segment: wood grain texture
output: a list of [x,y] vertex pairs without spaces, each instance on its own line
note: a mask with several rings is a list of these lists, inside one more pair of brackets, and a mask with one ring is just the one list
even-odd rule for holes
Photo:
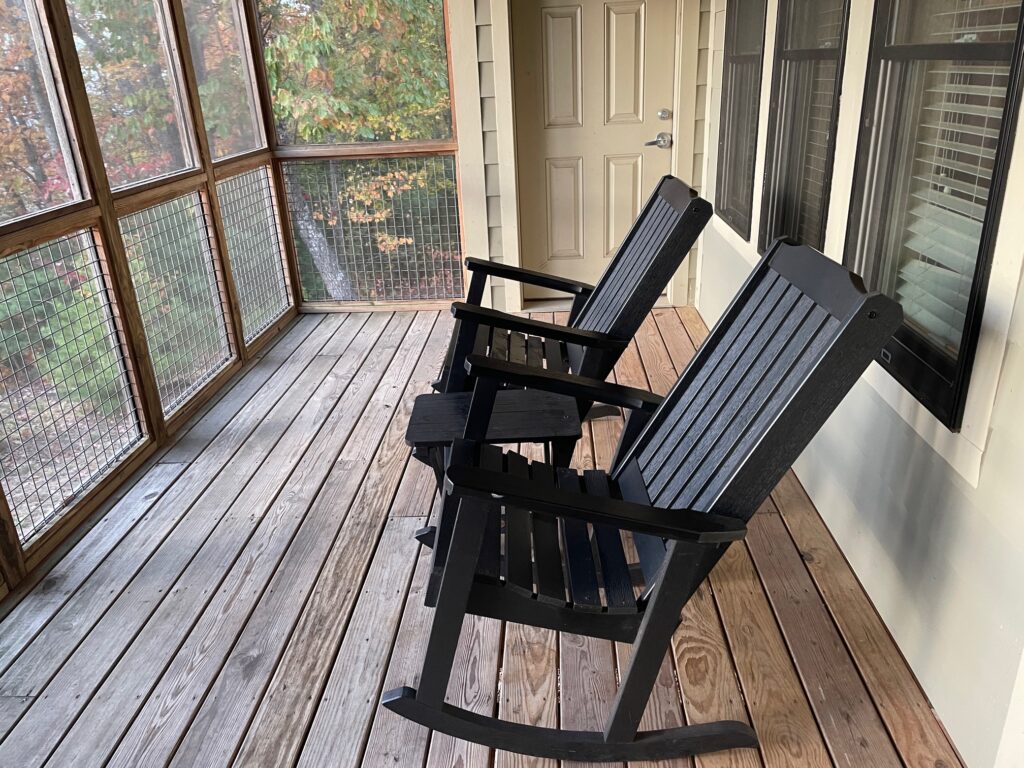
[[[438,313],[429,337],[385,331],[390,315],[303,317],[245,368],[136,479],[33,588],[23,590],[0,628],[0,721],[19,726],[0,746],[2,765],[109,763],[115,765],[274,765],[330,757],[338,764],[440,766],[466,768],[555,763],[498,753],[393,719],[377,706],[382,687],[416,683],[430,611],[419,594],[430,555],[405,535],[382,542],[384,526],[416,528],[436,500],[433,474],[410,458],[402,436],[411,398],[429,386],[450,334],[450,316]],[[757,520],[750,544],[736,545],[686,607],[641,727],[732,718],[753,722],[764,748],[653,764],[704,768],[833,765],[838,736],[828,728],[860,733],[864,710],[876,709],[873,736],[855,758],[868,766],[891,764],[894,751],[911,768],[950,768],[960,764],[912,674],[815,510],[791,474],[773,493],[778,512]],[[597,723],[630,648],[471,617],[462,632],[447,700],[478,712],[552,726]],[[644,324],[612,379],[661,391],[670,385],[705,331],[689,310],[657,310]],[[588,421],[574,460],[579,465],[609,467],[623,420],[617,413]],[[360,335],[378,335],[344,392],[338,366]],[[859,699],[843,701],[857,686],[835,692],[852,668],[863,682]],[[826,681],[828,696],[817,701],[812,680]],[[835,669],[823,670],[814,657],[827,651]],[[541,458],[539,446],[522,446],[522,453]],[[773,547],[762,551],[761,531]]]
[[[262,605],[244,630],[219,677],[174,756],[175,765],[219,764],[230,758],[241,744],[241,760],[260,763],[278,751],[294,761],[302,744],[285,737],[298,722],[303,733],[315,715],[316,700],[304,695],[306,685],[322,689],[357,598],[357,584],[361,584],[407,462],[407,452],[402,446],[405,424],[402,418],[393,418],[398,402],[412,402],[404,396],[425,385],[425,361],[446,340],[447,326],[439,322],[431,332],[426,351],[417,362],[407,390],[389,383],[379,387],[335,464],[315,504],[341,515],[350,510],[326,557],[319,557],[317,567],[305,570],[292,587],[285,587],[282,603]],[[293,685],[295,678],[307,681],[302,687]]]
[[[253,625],[253,610],[259,600],[273,608],[274,615],[283,618],[288,615],[287,600],[296,598],[294,585],[304,574],[317,571],[349,508],[347,502],[355,495],[355,488],[347,495],[338,492],[331,506],[314,503],[341,447],[348,440],[364,437],[351,420],[351,409],[342,405],[335,409],[316,435],[244,549],[221,584],[217,595],[211,600],[123,738],[110,764],[120,765],[166,762],[178,744],[170,735],[183,731],[193,719],[197,704],[216,677],[246,623]],[[365,402],[366,395],[348,390],[342,398],[358,404]],[[402,343],[411,346],[422,342],[413,328]],[[383,377],[408,375],[393,363]],[[106,719],[109,731],[117,716],[109,714]],[[281,569],[280,563],[287,555],[289,565]],[[357,477],[362,477],[363,472],[352,472]],[[103,689],[110,688],[109,678]],[[368,415],[363,409],[360,419]]]
[[[61,680],[51,690],[59,693],[64,707],[78,707],[78,699],[118,657],[117,637],[124,643],[131,639],[131,629],[144,622],[166,588],[170,587],[226,510],[225,499],[234,500],[265,460],[329,372],[332,360],[312,357],[281,390],[269,389],[267,398],[251,401],[250,418],[242,418],[236,430],[230,426],[172,488],[89,577],[87,588],[78,591],[36,641],[27,648],[0,678],[0,695],[35,695],[43,691],[60,668]],[[46,707],[40,698],[39,718],[31,728],[42,728],[39,747],[30,747],[31,739],[20,742],[25,749],[45,749],[45,743],[57,736],[49,724],[56,721],[60,706]],[[121,613],[108,610],[118,600],[123,613],[131,617],[127,625],[121,622]],[[79,665],[64,664],[73,650]],[[18,740],[11,738],[0,747],[1,754]],[[14,723],[0,723],[0,730],[7,731]],[[218,477],[222,479],[211,490],[211,482]]]
[[[418,686],[423,650],[423,640],[429,631],[432,611],[423,604],[432,559],[430,549],[420,547],[411,584],[407,594],[394,647],[384,680],[383,691],[404,685]],[[374,711],[362,763],[363,768],[392,768],[397,765],[423,765],[430,741],[430,730],[379,706]]]
[[297,764],[302,768],[345,768],[359,765],[373,714],[377,709],[384,677],[416,558],[420,545],[412,536],[425,519],[404,517],[387,519],[379,545],[357,599],[356,608],[347,627],[332,670],[323,690]]
[[[881,720],[809,574],[779,515],[761,512],[750,521],[746,540],[768,597],[772,605],[810,702],[835,763],[839,765],[857,765],[870,763],[874,766],[895,768],[901,764]],[[769,501],[766,505],[774,511],[774,505]]]
[[744,545],[736,545],[729,548],[711,575],[711,581],[754,728],[758,736],[766,768],[778,766],[801,766],[821,768],[832,764],[789,654],[749,554]]
[[[260,448],[267,450],[250,472],[240,472],[241,486],[220,494],[222,483],[205,494],[147,563],[134,588],[118,598],[100,621],[101,631],[91,634],[61,669],[0,750],[1,756],[8,744],[31,742],[31,751],[14,750],[15,764],[28,765],[48,748],[56,747],[63,734],[52,725],[76,711],[80,712],[54,756],[62,766],[89,762],[108,734],[120,734],[131,721],[140,698],[150,691],[173,653],[210,602],[215,618],[221,601],[252,599],[247,570],[256,571],[273,565],[276,547],[287,543],[288,535],[273,538],[280,515],[291,510],[285,505],[276,506],[266,526],[261,525],[288,478],[306,454],[324,456],[310,441],[317,436],[326,444],[351,432],[366,401],[407,331],[412,317],[393,318],[379,345],[369,342],[340,357],[317,356],[309,368],[311,387],[308,399],[287,421],[287,427],[279,438]],[[258,529],[263,531],[236,569],[225,570],[225,563],[234,563]],[[370,356],[372,348],[387,349],[378,356]],[[268,549],[266,563],[259,561],[262,549]],[[216,617],[207,633],[221,625]],[[32,738],[18,740],[19,731]],[[318,459],[329,466],[330,456]],[[248,613],[243,602],[241,616]]]
[[773,498],[809,572],[826,603],[881,715],[904,763],[911,768],[950,768],[960,764],[960,759],[934,715],[929,702],[873,605],[793,472],[788,472],[776,489]]
[[156,546],[261,425],[285,395],[290,392],[322,346],[339,326],[324,327],[321,323],[303,342],[289,359],[217,435],[170,489],[146,515],[144,520],[121,538],[113,537],[114,552],[94,572],[90,572],[84,589],[78,591],[62,606],[55,617],[60,636],[48,644],[35,642],[27,654],[22,654],[13,669],[14,656],[22,650],[17,646],[4,646],[0,659],[4,671],[0,679],[0,696],[13,687],[30,691],[34,681],[44,677],[55,661],[62,660],[61,649],[81,639],[107,606],[111,596],[120,592]]
[[[446,700],[454,705],[482,714],[492,716],[497,715],[497,684],[504,623],[491,619],[469,615],[463,628],[454,662]],[[483,746],[455,739],[443,733],[434,732],[431,738],[430,749],[426,764],[427,768],[451,768],[490,765],[493,751]]]

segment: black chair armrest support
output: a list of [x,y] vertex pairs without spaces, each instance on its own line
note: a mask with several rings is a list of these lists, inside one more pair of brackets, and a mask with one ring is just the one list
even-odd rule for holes
[[492,261],[470,257],[465,259],[465,265],[470,272],[513,280],[518,282],[572,294],[584,294],[589,295],[595,288],[586,283]]
[[492,309],[474,306],[461,302],[454,302],[452,306],[452,314],[458,320],[510,330],[587,347],[606,349],[616,349],[623,348],[628,344],[628,340],[620,340],[602,333],[584,330],[505,313]]
[[585,377],[544,369],[539,369],[520,364],[497,360],[474,354],[466,357],[466,371],[471,376],[483,379],[496,379],[508,385],[527,387],[620,407],[653,413],[662,402],[662,397],[649,391]]
[[503,473],[484,470],[474,466],[450,464],[445,475],[445,492],[458,497],[474,497],[496,500],[531,511],[571,517],[597,524],[603,524],[669,539],[714,545],[740,540],[745,536],[746,526],[742,520],[685,509],[681,510],[660,508],[607,497],[593,496],[555,488],[540,488]]

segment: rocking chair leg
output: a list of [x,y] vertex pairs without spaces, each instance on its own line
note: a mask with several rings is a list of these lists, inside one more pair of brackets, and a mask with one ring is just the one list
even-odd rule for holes
[[435,607],[449,550],[452,545],[452,536],[455,525],[458,508],[458,503],[448,496],[443,494],[436,528],[432,541],[432,567],[424,597],[424,604],[428,607]]
[[575,446],[575,439],[557,439],[551,441],[550,452],[550,463],[556,467],[568,467],[571,462]]
[[721,548],[676,541],[670,544],[664,560],[663,570],[651,595],[633,646],[630,663],[613,704],[604,731],[606,742],[629,742],[635,737],[660,668],[678,623],[681,610],[721,552]]
[[487,519],[486,511],[480,508],[485,502],[463,498],[459,503],[456,520],[442,577],[431,629],[424,656],[424,663],[415,700],[427,705],[440,706],[444,700],[478,560]]

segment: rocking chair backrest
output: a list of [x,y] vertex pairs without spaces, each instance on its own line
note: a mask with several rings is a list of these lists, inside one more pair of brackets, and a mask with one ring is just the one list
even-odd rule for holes
[[[712,213],[712,206],[678,178],[666,176],[661,180],[623,241],[593,292],[571,324],[577,328],[604,333],[623,339],[631,339],[696,241]],[[568,350],[572,369],[577,374],[605,379],[615,362],[602,352],[595,353],[571,344]]]
[[624,491],[660,507],[695,509],[749,520],[902,321],[901,305],[883,294],[867,293],[860,278],[811,248],[778,239],[756,267],[687,369],[614,470]]

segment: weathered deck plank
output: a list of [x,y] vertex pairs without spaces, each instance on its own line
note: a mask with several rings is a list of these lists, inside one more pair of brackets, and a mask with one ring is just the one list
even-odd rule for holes
[[[297,412],[281,420],[287,427],[265,444],[257,443],[236,471],[231,471],[195,504],[133,580],[132,587],[116,599],[97,625],[99,631],[91,633],[52,680],[0,750],[0,763],[7,758],[7,744],[22,744],[9,755],[12,764],[28,766],[45,757],[64,735],[59,722],[75,723],[54,759],[63,766],[88,761],[103,738],[117,737],[130,722],[135,710],[125,711],[124,703],[146,695],[201,611],[215,597],[234,596],[234,584],[219,592],[218,585],[251,537],[312,440],[333,416],[348,411],[348,418],[338,416],[334,439],[348,435],[362,407],[334,410],[339,401],[345,403],[361,366],[376,379],[408,327],[408,318],[389,325],[392,342],[382,339],[392,350],[377,357],[370,356],[374,343],[361,344],[342,356],[317,356],[308,368],[308,389]],[[372,390],[365,384],[363,397],[368,398]],[[234,582],[245,586],[244,575]]]
[[[165,489],[163,483],[176,482],[195,457],[190,453],[209,447],[216,437],[236,418],[245,419],[240,412],[249,401],[260,395],[262,403],[251,410],[250,418],[264,416],[271,402],[268,397],[275,391],[283,395],[297,375],[316,353],[316,342],[300,347],[320,321],[314,323],[299,321],[208,411],[163,454],[154,457],[154,464],[167,463],[169,468],[151,467],[149,472],[142,473],[135,485],[101,517],[79,541],[73,554],[60,560],[34,587],[32,600],[17,602],[3,620],[4,631],[0,637],[0,672],[5,672],[14,660],[49,620],[55,616],[104,559],[126,536],[142,516],[148,514]],[[295,376],[280,375],[272,385],[270,380],[285,365]],[[188,452],[175,450],[183,441],[192,446]]]
[[[425,331],[385,330],[390,314],[302,318],[258,357],[123,494],[20,601],[0,606],[0,725],[15,726],[0,746],[2,765],[143,765],[425,765],[434,768],[552,766],[556,763],[500,753],[429,732],[376,707],[382,687],[415,683],[431,611],[421,603],[429,555],[409,538],[435,501],[433,474],[409,456],[402,437],[412,396],[427,389],[444,351],[452,320],[435,311],[407,323]],[[791,474],[776,488],[769,516],[754,519],[748,543],[734,547],[685,609],[642,728],[734,717],[754,723],[763,751],[738,751],[656,764],[674,768],[770,768],[781,765],[959,765],[958,759],[911,673],[829,533]],[[628,658],[628,646],[470,617],[463,631],[447,700],[475,711],[551,726],[599,727]],[[645,321],[614,376],[621,382],[665,392],[708,332],[693,309],[658,309]],[[590,421],[574,460],[580,466],[609,466],[623,421],[617,414]]]

